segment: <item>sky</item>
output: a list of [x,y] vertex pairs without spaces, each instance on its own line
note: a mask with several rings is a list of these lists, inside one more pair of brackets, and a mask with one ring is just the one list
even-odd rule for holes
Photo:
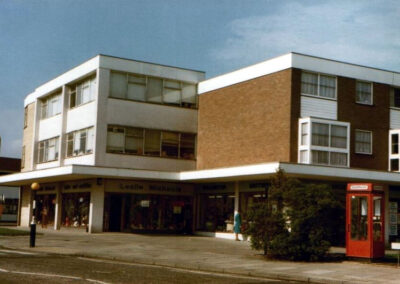
[[397,0],[324,0],[297,0],[143,0],[29,0],[0,0],[0,136],[2,140],[0,156],[20,157],[22,143],[24,98],[42,84],[98,54],[104,54],[204,71],[208,79],[291,51],[400,72],[400,6]]

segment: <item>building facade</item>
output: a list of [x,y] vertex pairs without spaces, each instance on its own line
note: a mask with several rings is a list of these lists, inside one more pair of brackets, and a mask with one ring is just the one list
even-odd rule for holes
[[[400,197],[399,154],[400,116],[400,73],[346,63],[294,53],[290,53],[270,60],[207,80],[202,72],[100,55],[39,87],[25,99],[25,122],[21,173],[0,178],[2,184],[22,186],[21,226],[26,226],[30,222],[34,202],[36,219],[44,226],[54,227],[87,228],[89,232],[110,231],[190,231],[231,232],[234,212],[240,210],[244,217],[252,204],[263,200],[270,176],[280,167],[289,175],[310,182],[329,183],[344,203],[346,184],[350,182],[370,182],[382,184],[385,189],[386,214],[386,240],[398,237],[397,218]],[[30,188],[31,182],[37,182],[42,186],[34,194]],[[344,230],[344,212],[337,220]]]

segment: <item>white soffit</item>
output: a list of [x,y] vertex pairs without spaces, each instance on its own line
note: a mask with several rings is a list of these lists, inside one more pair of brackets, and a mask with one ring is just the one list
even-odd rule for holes
[[396,72],[369,67],[348,63],[301,54],[293,52],[250,66],[212,78],[199,83],[198,92],[200,94],[239,83],[276,72],[291,68],[295,68],[338,76],[340,76],[380,83],[397,86],[400,86],[400,73]]

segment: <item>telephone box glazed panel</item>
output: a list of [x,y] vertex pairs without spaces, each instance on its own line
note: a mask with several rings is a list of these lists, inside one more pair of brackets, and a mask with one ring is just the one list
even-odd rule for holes
[[349,183],[347,187],[346,208],[346,255],[352,257],[375,258],[379,258],[384,256],[384,195],[383,186],[370,183]]

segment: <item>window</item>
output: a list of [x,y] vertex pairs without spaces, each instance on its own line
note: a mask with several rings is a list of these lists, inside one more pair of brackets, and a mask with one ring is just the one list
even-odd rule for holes
[[372,105],[373,101],[372,96],[372,83],[366,82],[357,81],[356,84],[356,102],[359,103],[363,104]]
[[107,153],[115,153],[143,155],[158,157],[165,157],[187,159],[195,159],[195,134],[181,133],[169,131],[165,131],[132,127],[114,126],[108,126],[107,147]]
[[400,108],[400,88],[392,88],[390,92],[390,105],[391,107]]
[[58,114],[61,113],[62,104],[61,99],[61,93],[59,93],[54,95],[48,96],[48,97],[41,100],[41,119],[49,118]]
[[24,110],[24,127],[25,129],[28,125],[28,106],[26,106]]
[[301,93],[306,95],[310,95],[325,98],[336,99],[336,77],[325,75],[314,73],[302,72],[301,81]]
[[179,155],[179,134],[174,132],[169,132],[164,131],[162,132],[161,149],[161,153],[163,157],[173,157],[177,158]]
[[[337,166],[345,167],[348,166],[349,160],[349,139],[348,141],[350,127],[349,123],[312,118],[303,118],[299,120],[299,153],[298,159],[300,163]],[[309,133],[311,133],[311,139],[308,138]]]
[[91,78],[85,80],[70,87],[70,108],[71,108],[84,104],[93,100],[94,100],[96,94],[97,88],[96,78]]
[[70,157],[88,154],[92,153],[93,151],[94,132],[93,127],[85,129],[76,131],[67,134],[67,146],[66,157]]
[[59,137],[54,137],[56,138],[53,138],[41,141],[38,144],[38,163],[53,161],[58,159],[58,149]]
[[399,171],[399,167],[400,153],[399,145],[400,129],[394,129],[389,131],[389,171]]
[[25,146],[22,147],[21,162],[21,168],[22,170],[25,166]]
[[355,132],[355,151],[356,153],[365,154],[372,154],[372,132],[369,131],[357,130]]
[[110,97],[138,101],[147,102],[192,108],[196,108],[197,92],[195,84],[188,83],[174,80],[158,78],[154,77],[134,74],[130,74],[115,72],[111,72],[110,80]]

